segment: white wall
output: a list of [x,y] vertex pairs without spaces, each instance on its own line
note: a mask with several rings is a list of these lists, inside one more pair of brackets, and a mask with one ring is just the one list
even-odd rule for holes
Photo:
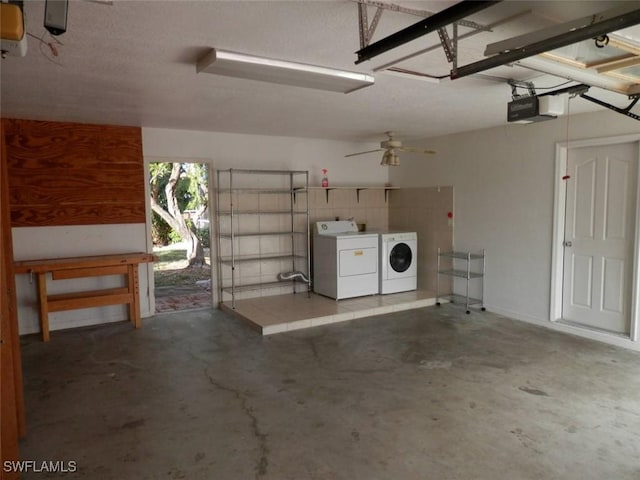
[[[109,225],[39,227],[12,228],[14,257],[17,261],[34,259],[70,257],[117,253],[147,252],[146,224],[115,224]],[[52,330],[125,320],[129,316],[125,305],[49,313],[50,329]],[[31,282],[28,274],[16,275],[19,328],[20,334],[36,333],[40,331],[38,308],[37,285],[35,277]],[[124,286],[123,276],[114,276],[52,281],[49,275],[48,290],[50,294]],[[141,317],[150,316],[150,305],[148,293],[148,264],[139,264],[140,292]]]
[[[487,265],[485,288],[485,301],[487,309],[520,319],[548,324],[549,314],[551,267],[551,252],[554,194],[555,143],[566,141],[566,116],[556,120],[527,125],[512,125],[428,139],[420,143],[439,152],[427,159],[403,155],[402,166],[390,170],[390,180],[394,186],[426,186],[453,185],[455,190],[454,209],[455,234],[454,243],[457,249],[486,249]],[[570,140],[576,140],[636,133],[640,132],[640,123],[613,112],[605,111],[570,117]]]
[[[328,169],[330,185],[383,185],[388,179],[388,169],[379,166],[379,157],[374,154],[345,160],[344,154],[377,148],[377,144],[365,144],[322,140],[148,128],[143,128],[143,153],[147,161],[153,157],[211,161],[215,168],[241,168],[309,170],[311,185],[320,185],[322,167]],[[17,228],[13,228],[14,256],[19,260],[140,251],[147,251],[151,248],[145,224],[123,225]],[[125,320],[127,316],[126,306],[108,307],[50,313],[50,330]],[[18,313],[21,334],[39,332],[38,308],[35,282],[29,283],[28,274],[17,277]],[[84,289],[105,288],[118,285],[117,277],[49,282],[51,294]],[[141,312],[142,317],[150,315],[154,296],[147,290],[153,271],[145,265],[140,265],[140,290]]]
[[238,168],[265,169],[310,170],[310,186],[320,186],[321,178],[321,169],[327,168],[330,186],[383,185],[388,179],[388,169],[379,165],[381,153],[348,158],[344,158],[345,154],[374,149],[380,145],[323,140],[225,133],[149,128],[142,128],[144,157],[174,157],[182,159],[207,159],[213,162],[214,167],[218,169]]
[[[328,168],[330,185],[381,185],[390,180],[394,186],[414,187],[452,185],[455,189],[455,247],[462,249],[487,249],[487,267],[485,299],[488,309],[520,319],[547,323],[549,315],[549,304],[555,144],[565,140],[566,118],[530,125],[512,125],[429,139],[422,142],[439,153],[428,158],[403,153],[401,166],[396,168],[380,168],[377,154],[345,159],[344,154],[376,148],[378,144],[165,129],[142,128],[144,157],[170,157],[182,159],[202,159],[212,162],[215,168],[252,168],[310,170],[311,185],[319,185],[322,168]],[[143,225],[116,225],[100,227],[54,227],[35,235],[28,229],[13,229],[16,259],[126,251],[147,251],[147,232]],[[640,129],[638,122],[615,113],[606,111],[571,117],[570,138],[574,140],[638,133]],[[35,304],[35,288],[24,276],[18,281],[20,328],[22,333],[38,331]],[[51,329],[91,323],[91,310],[53,313]],[[143,317],[149,313],[145,267],[141,266],[141,305]],[[104,321],[123,320],[126,316],[123,307],[110,307],[102,311]]]
[[[376,149],[380,145],[376,143],[359,143],[312,139],[213,132],[192,131],[154,128],[143,128],[142,132],[145,163],[176,160],[185,161],[197,161],[212,164],[215,169],[235,169],[308,170],[310,186],[321,186],[322,168],[328,169],[329,186],[383,186],[388,180],[388,168],[379,165],[382,153],[349,158],[344,158],[345,154]],[[343,215],[350,204],[335,205],[331,202],[331,207],[338,208]],[[218,301],[217,289],[213,288],[214,304]],[[216,187],[214,178],[212,187]]]

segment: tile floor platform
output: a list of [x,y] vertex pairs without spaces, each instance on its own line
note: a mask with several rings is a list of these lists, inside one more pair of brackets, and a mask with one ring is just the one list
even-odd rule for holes
[[245,321],[265,335],[308,328],[351,320],[359,318],[431,306],[436,303],[435,292],[424,290],[411,291],[393,294],[365,296],[350,299],[336,300],[312,293],[310,297],[305,293],[272,296],[249,299],[236,300],[235,310],[231,306],[231,302],[221,304],[221,309]]

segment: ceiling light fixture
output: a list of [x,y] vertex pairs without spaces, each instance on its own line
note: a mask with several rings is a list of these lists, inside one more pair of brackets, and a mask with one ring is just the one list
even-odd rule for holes
[[400,160],[398,155],[397,155],[393,149],[389,149],[391,150],[386,150],[384,154],[380,165],[385,166],[399,166],[400,164]]
[[286,85],[337,92],[348,93],[374,84],[374,77],[366,74],[274,59],[215,49],[211,49],[205,56],[198,60],[196,67],[197,73],[208,73]]

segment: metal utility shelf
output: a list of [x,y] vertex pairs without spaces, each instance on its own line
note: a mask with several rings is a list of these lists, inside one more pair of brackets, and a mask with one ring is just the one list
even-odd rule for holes
[[308,233],[304,231],[273,231],[271,232],[262,232],[240,233],[221,233],[218,237],[225,238],[230,238],[249,237],[272,236],[281,236],[302,235]]
[[[453,269],[447,270],[439,270],[439,273],[443,275],[448,275],[466,279],[467,278],[471,279],[474,278],[482,278],[483,274],[479,272],[468,272],[467,270]],[[453,258],[459,258],[458,256]]]
[[[285,273],[301,272],[309,279],[310,269],[310,240],[309,217],[308,182],[309,175],[307,171],[227,169],[217,171],[217,204],[216,214],[218,226],[217,231],[219,301],[223,302],[223,293],[231,294],[231,305],[235,310],[235,294],[242,291],[269,289],[291,285],[294,294],[299,291],[297,285],[302,284],[306,285],[306,291],[310,294],[311,282],[298,279],[273,282],[274,275],[264,273],[259,276],[264,282],[242,284],[243,279],[235,264],[278,260],[287,262]],[[279,244],[268,253],[262,254],[258,251],[241,251],[249,246],[233,240],[244,237],[289,237],[291,241],[277,241],[272,243]],[[278,231],[261,231],[259,216],[268,216],[281,215],[288,225],[281,223],[276,227]],[[252,232],[239,232],[236,217],[250,215],[255,226]],[[259,199],[246,194],[265,195],[281,195],[266,209],[261,211]],[[231,267],[231,277],[223,276],[223,265]],[[305,254],[299,252],[303,247],[298,240],[306,237]],[[230,256],[222,256],[221,251],[230,252]],[[235,208],[238,203],[242,203],[243,209]],[[306,219],[299,216],[306,215]]]
[[220,170],[220,172],[231,173],[234,175],[272,175],[276,176],[283,175],[308,175],[308,171],[304,170],[297,171],[291,170],[274,170],[252,169],[229,169],[227,170]]
[[299,280],[281,280],[283,281],[268,282],[251,284],[237,285],[225,287],[221,288],[223,292],[231,294],[233,297],[237,293],[265,289],[269,289],[280,288],[289,283],[300,283],[305,284],[307,283]]
[[440,255],[442,257],[452,258],[464,260],[471,259],[471,260],[482,259],[484,258],[484,255],[482,254],[457,251],[449,251],[447,252],[441,252]]
[[[241,263],[251,262],[255,261],[259,261],[282,260],[289,259],[293,256],[287,253],[287,254],[260,255],[260,254],[238,256],[234,258],[229,256],[219,258],[219,261],[224,264]],[[302,259],[307,258],[303,255],[299,255],[295,254],[294,257]]]
[[[466,304],[468,303],[469,306],[478,305],[483,305],[483,300],[471,297],[467,298],[466,296],[458,294],[450,293],[452,294],[445,294],[438,298],[444,298],[449,299],[451,303]],[[482,308],[483,312],[486,309]]]
[[[293,213],[295,215],[306,215],[308,211],[298,210],[292,212],[289,210],[274,210],[270,211],[250,210],[237,210],[233,212],[234,215],[288,215]],[[220,211],[218,215],[225,216],[230,216],[232,213],[231,211]]]
[[299,193],[306,192],[306,187],[294,188],[257,188],[251,187],[247,188],[242,187],[238,188],[225,188],[219,189],[219,193],[242,193],[265,194],[282,194]]
[[[436,305],[441,306],[440,299],[447,299],[454,303],[461,303],[466,305],[466,314],[470,313],[469,307],[478,304],[483,312],[485,309],[483,300],[484,296],[485,251],[483,250],[479,253],[475,253],[459,251],[451,251],[441,252],[438,247],[437,258],[436,291]],[[440,294],[440,276],[442,275],[466,279],[466,284],[465,295],[453,293]],[[469,296],[469,285],[471,279],[480,279],[481,283],[480,298],[474,298]],[[452,268],[443,269],[441,266],[441,259],[451,259]],[[455,261],[464,262],[466,268],[455,268]],[[479,269],[472,270],[472,262],[480,263]]]

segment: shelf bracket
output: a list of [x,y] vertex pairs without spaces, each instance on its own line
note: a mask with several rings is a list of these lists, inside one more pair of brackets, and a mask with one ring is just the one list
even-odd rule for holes
[[356,194],[357,202],[359,205],[360,197],[360,191],[363,190],[367,190],[367,188],[356,188]]
[[329,191],[333,190],[333,188],[326,187],[328,188],[325,188],[326,201],[327,205],[329,202]]

